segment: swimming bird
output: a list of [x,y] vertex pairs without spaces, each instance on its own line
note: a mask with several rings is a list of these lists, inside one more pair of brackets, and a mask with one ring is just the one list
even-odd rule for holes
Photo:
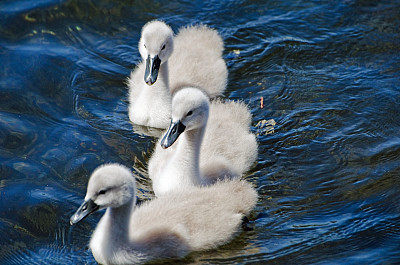
[[90,177],[84,202],[70,219],[71,225],[79,222],[92,213],[103,208],[107,208],[93,233],[90,242],[90,248],[94,257],[99,264],[136,264],[158,259],[183,257],[192,251],[204,250],[214,248],[230,241],[240,228],[242,217],[250,212],[256,203],[257,193],[249,183],[237,179],[228,181],[222,181],[210,187],[194,187],[186,189],[147,201],[136,207],[136,184],[135,179],[129,169],[119,164],[106,164],[97,168]]
[[246,105],[241,102],[213,100],[211,104],[205,92],[193,87],[186,87],[176,92],[172,101],[172,118],[170,126],[164,137],[160,139],[154,150],[149,162],[148,170],[156,196],[182,187],[208,185],[222,179],[240,176],[250,168],[257,158],[258,147],[255,135],[250,130],[251,115]]
[[228,73],[222,54],[224,47],[222,38],[217,31],[204,25],[196,25],[181,28],[176,36],[168,25],[161,21],[156,20],[149,22],[143,26],[139,45],[139,50],[142,60],[128,78],[129,98],[129,118],[135,124],[165,129],[169,124],[171,112],[171,98],[177,89],[183,86],[193,86],[206,88],[205,92],[211,98],[221,95],[226,88]]

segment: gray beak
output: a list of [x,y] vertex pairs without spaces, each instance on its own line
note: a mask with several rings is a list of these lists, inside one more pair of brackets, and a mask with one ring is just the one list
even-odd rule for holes
[[146,66],[144,78],[145,83],[150,86],[155,83],[157,79],[160,66],[161,62],[160,57],[159,59],[158,55],[154,56],[154,58],[150,58],[150,55],[149,55],[146,60]]
[[70,224],[73,225],[77,223],[85,218],[92,213],[96,211],[100,208],[93,200],[89,199],[89,200],[84,202],[78,209],[75,213],[70,219]]
[[186,127],[181,121],[178,121],[174,123],[171,121],[170,127],[164,137],[162,138],[161,143],[162,148],[166,149],[167,148],[171,146],[178,138],[181,133],[183,133]]

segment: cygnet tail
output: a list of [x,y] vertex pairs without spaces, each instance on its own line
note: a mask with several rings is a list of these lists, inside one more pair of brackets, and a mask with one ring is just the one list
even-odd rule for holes
[[226,196],[228,198],[225,200],[225,207],[229,208],[229,207],[238,213],[245,215],[248,215],[253,208],[254,208],[256,204],[258,199],[258,195],[256,191],[252,185],[247,181],[237,178],[232,180],[224,180],[217,183],[214,186],[217,192],[222,196]]

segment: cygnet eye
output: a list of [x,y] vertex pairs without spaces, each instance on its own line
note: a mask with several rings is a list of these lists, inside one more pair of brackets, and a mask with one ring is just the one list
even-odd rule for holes
[[189,116],[193,114],[193,111],[191,109],[187,114],[186,116]]
[[161,49],[162,50],[164,50],[166,46],[165,44],[164,44]]
[[103,195],[108,191],[105,189],[103,189],[99,191],[98,194],[99,195]]
[[147,49],[146,45],[144,44],[143,44],[146,49]]

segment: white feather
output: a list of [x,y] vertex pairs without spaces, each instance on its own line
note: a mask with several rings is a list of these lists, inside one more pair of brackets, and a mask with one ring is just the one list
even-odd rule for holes
[[[142,57],[143,61],[139,63],[128,79],[129,97],[129,117],[132,122],[136,124],[160,128],[167,128],[170,122],[171,108],[171,95],[178,89],[183,86],[188,86],[203,87],[208,96],[212,98],[222,94],[226,88],[228,73],[225,62],[222,57],[222,53],[224,48],[222,39],[216,30],[210,28],[204,25],[189,26],[181,29],[178,34],[174,37],[172,29],[162,21],[151,21],[144,25],[141,38],[139,42],[139,50]],[[151,86],[147,85],[144,80],[145,66],[145,60],[150,54],[151,58],[157,55],[162,59],[157,81]]]

